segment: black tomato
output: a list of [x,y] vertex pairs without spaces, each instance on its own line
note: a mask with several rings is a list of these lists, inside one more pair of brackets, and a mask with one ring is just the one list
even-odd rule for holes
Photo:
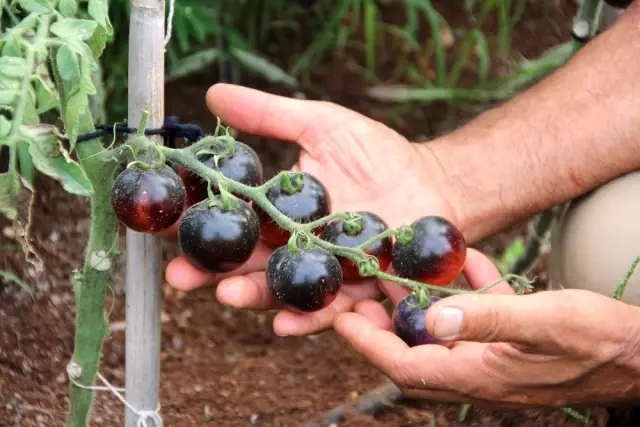
[[304,312],[311,312],[325,308],[333,302],[341,288],[342,280],[342,272],[339,261],[333,254],[319,247],[315,247],[292,253],[286,245],[275,250],[269,258],[266,269],[267,285],[269,291],[273,298],[281,304],[295,311]]
[[[330,198],[327,190],[317,178],[307,173],[303,173],[303,185],[300,191],[290,193],[286,191],[279,185],[271,187],[267,193],[267,198],[280,212],[298,223],[308,223],[322,218],[330,213]],[[272,247],[278,247],[286,244],[290,236],[289,232],[283,229],[267,214],[257,206],[256,211],[261,221],[261,238]],[[313,232],[319,235],[324,227],[319,227]]]
[[[236,140],[234,153],[232,156],[220,158],[216,167],[214,155],[208,154],[202,155],[198,157],[200,161],[208,167],[218,171],[228,178],[249,186],[258,186],[263,183],[263,167],[259,158],[255,151],[249,146]],[[179,173],[184,183],[187,190],[187,203],[190,206],[207,198],[207,181],[194,173],[184,168],[180,168]],[[215,187],[213,189],[214,194],[219,193]]]
[[247,202],[239,199],[237,204],[226,210],[218,205],[209,206],[210,203],[208,199],[191,206],[185,213],[178,229],[178,238],[180,247],[185,257],[196,267],[205,270],[215,272],[228,272],[236,269],[249,259],[257,244],[259,237],[259,219]]
[[164,165],[157,169],[145,169],[133,163],[118,175],[111,190],[111,205],[118,219],[128,228],[139,232],[158,232],[169,228],[178,220],[184,209],[186,200],[186,193],[184,185],[176,173],[169,166]]
[[392,322],[395,334],[399,337],[410,347],[428,344],[439,344],[439,340],[430,335],[425,325],[425,318],[427,311],[440,298],[432,296],[429,304],[421,308],[414,294],[410,294],[399,302],[394,309],[392,315]]
[[[341,220],[332,221],[325,228],[320,237],[324,240],[339,246],[354,248],[375,236],[385,231],[388,227],[384,220],[374,213],[368,212],[357,212],[362,218],[361,228],[359,232],[355,233],[345,227],[345,221]],[[390,263],[393,243],[391,237],[387,237],[368,246],[363,252],[377,257],[379,264],[380,271],[386,270]],[[347,258],[342,257],[338,257],[342,267],[344,280],[354,280],[361,279],[357,264]]]
[[397,238],[393,248],[392,259],[393,268],[399,276],[429,283],[434,285],[445,286],[455,279],[462,271],[466,258],[466,242],[461,232],[450,222],[443,218],[435,216],[427,216],[417,220],[411,225],[414,235],[408,243],[402,241],[401,237]]
[[606,3],[614,7],[621,9],[625,9],[635,0],[605,0]]

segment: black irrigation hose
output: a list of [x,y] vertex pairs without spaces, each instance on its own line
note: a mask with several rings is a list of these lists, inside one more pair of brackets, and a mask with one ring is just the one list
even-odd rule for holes
[[[165,119],[162,128],[148,129],[145,130],[145,135],[149,136],[158,135],[163,137],[165,145],[171,148],[175,148],[175,139],[182,138],[190,143],[193,143],[203,138],[204,134],[200,126],[193,124],[181,124],[176,116],[170,116]],[[104,124],[95,125],[96,131],[79,135],[77,139],[78,143],[104,137],[109,135],[118,134],[132,134],[137,133],[137,129],[129,127],[126,121],[121,124],[110,125]]]
[[371,415],[382,412],[389,407],[402,401],[404,397],[400,389],[392,383],[388,383],[373,390],[363,396],[354,403],[341,405],[325,413],[321,421],[310,423],[306,427],[327,427],[345,421],[347,414],[351,413],[356,414],[366,414]]

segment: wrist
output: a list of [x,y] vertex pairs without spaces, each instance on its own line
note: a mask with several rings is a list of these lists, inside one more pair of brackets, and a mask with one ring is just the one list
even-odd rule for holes
[[439,196],[447,206],[452,220],[464,235],[469,244],[474,244],[499,230],[503,224],[506,212],[500,212],[499,207],[504,205],[496,197],[495,191],[499,191],[499,183],[491,172],[497,170],[488,164],[493,160],[490,156],[483,155],[484,144],[477,140],[472,144],[467,144],[460,138],[459,133],[454,133],[423,143],[416,144],[425,164],[424,168],[430,174],[426,178],[431,185],[435,185]]
[[420,160],[417,164],[417,176],[421,176],[422,182],[427,184],[429,191],[434,193],[440,204],[439,212],[456,226],[463,234],[468,243],[474,243],[474,231],[471,223],[467,220],[468,216],[465,211],[463,190],[450,169],[449,163],[446,152],[443,141],[438,139],[427,142],[414,143]]

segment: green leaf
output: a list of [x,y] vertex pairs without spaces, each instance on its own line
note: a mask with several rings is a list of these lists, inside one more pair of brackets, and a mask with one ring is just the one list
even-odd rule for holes
[[176,64],[171,67],[167,74],[167,80],[175,79],[203,69],[216,61],[220,55],[219,49],[212,48],[210,49],[205,49],[183,58],[176,62]]
[[92,187],[85,173],[80,165],[67,156],[65,157],[61,151],[54,138],[53,133],[43,134],[32,141],[29,148],[34,167],[44,174],[59,181],[67,192],[78,195],[87,197],[92,195],[93,191]]
[[2,56],[6,56],[21,57],[22,55],[22,50],[20,44],[16,38],[9,38],[5,43],[2,49]]
[[28,95],[25,100],[22,123],[25,124],[37,124],[39,121],[39,117],[37,113],[36,104],[36,95],[35,91],[31,85],[28,89]]
[[113,29],[109,20],[108,13],[108,0],[89,0],[88,8],[88,12],[90,16],[102,26],[106,31],[107,35],[113,35]]
[[58,6],[58,8],[61,14],[65,17],[74,17],[77,12],[77,1],[75,0],[60,0]]
[[21,35],[30,30],[34,28],[39,19],[38,15],[34,14],[29,14],[10,30],[10,32],[13,36],[17,36]]
[[74,39],[83,40],[88,40],[93,34],[98,25],[96,21],[81,19],[65,18],[54,23],[50,28],[51,32],[55,34],[62,39],[69,41]]
[[31,296],[33,297],[33,289],[23,281],[14,274],[8,271],[4,270],[0,270],[0,277],[10,282],[12,282],[18,285],[19,286],[26,292]]
[[106,31],[102,26],[98,26],[91,37],[86,41],[93,54],[94,58],[97,58],[101,56],[106,44],[107,39],[107,35]]
[[21,189],[20,179],[18,174],[15,172],[0,173],[0,213],[4,214],[8,219],[14,221],[17,217],[18,200]]
[[280,68],[266,60],[249,52],[234,48],[231,51],[232,54],[243,66],[252,71],[260,74],[264,77],[273,82],[279,83],[283,83],[290,86],[296,86],[298,83],[295,78]]
[[24,73],[26,73],[27,69],[25,61],[22,57],[2,56],[0,59],[0,75],[16,79],[23,77]]
[[49,13],[53,11],[53,7],[51,3],[47,0],[19,0],[19,4],[25,11],[35,13],[42,14]]
[[80,70],[77,55],[68,46],[64,45],[58,51],[56,57],[56,62],[57,70],[61,79],[65,82],[73,82],[78,80],[80,76]]
[[15,101],[16,97],[19,95],[18,91],[14,90],[4,89],[0,89],[0,105],[12,105]]
[[88,97],[86,92],[82,89],[77,90],[70,95],[67,100],[63,115],[66,131],[69,139],[71,150],[74,150],[78,132],[80,117],[88,107]]
[[0,115],[0,137],[5,137],[10,133],[11,129],[11,123],[4,115]]
[[29,144],[24,141],[19,141],[17,145],[18,162],[20,169],[20,173],[25,180],[32,186],[34,182],[34,176],[33,165],[30,154],[29,149]]
[[515,261],[524,253],[526,248],[525,241],[520,237],[518,237],[513,240],[505,250],[500,259],[500,263],[508,267],[512,266]]
[[90,59],[85,57],[81,57],[80,65],[81,71],[82,83],[81,81],[82,86],[82,90],[86,92],[88,96],[89,95],[94,95],[98,93],[95,87],[91,78],[92,77],[91,64]]
[[57,102],[51,89],[40,77],[35,82],[36,90],[37,108],[38,113],[41,114],[52,109],[57,106]]

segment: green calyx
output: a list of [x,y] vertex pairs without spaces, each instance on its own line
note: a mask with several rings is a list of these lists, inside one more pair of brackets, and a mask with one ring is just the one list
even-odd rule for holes
[[280,186],[282,190],[289,194],[293,194],[298,192],[302,190],[304,186],[304,175],[299,172],[289,172],[281,175]]
[[307,233],[302,231],[295,231],[290,237],[287,243],[288,248],[291,253],[294,254],[298,253],[304,250],[308,250],[312,245],[311,239]]
[[218,189],[220,193],[219,195],[214,194],[213,190],[213,186],[210,180],[208,178],[207,181],[208,206],[212,207],[216,206],[225,211],[236,208],[238,203],[238,199],[231,193],[227,190],[227,183],[223,180],[219,181]]
[[379,262],[377,258],[373,256],[367,255],[364,259],[358,262],[358,269],[360,276],[365,277],[369,277],[374,276],[378,273],[380,269]]
[[429,305],[431,301],[431,297],[429,293],[426,289],[422,288],[416,290],[413,294],[417,303],[417,307],[421,309],[422,309]]
[[349,214],[349,217],[343,221],[343,231],[347,234],[351,236],[358,235],[362,231],[363,225],[363,219],[361,215],[357,214]]
[[396,236],[397,242],[401,244],[401,245],[405,245],[409,244],[412,240],[415,234],[415,230],[412,228],[408,226],[404,226],[397,230]]

